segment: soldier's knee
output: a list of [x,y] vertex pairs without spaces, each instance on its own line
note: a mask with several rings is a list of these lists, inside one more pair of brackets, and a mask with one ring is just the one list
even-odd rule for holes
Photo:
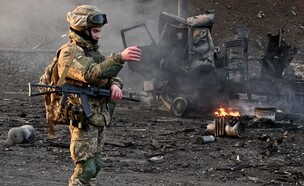
[[96,166],[94,157],[89,159],[83,162],[78,163],[76,166],[76,167],[78,166],[81,170],[77,176],[77,177],[81,182],[86,184],[90,182],[90,181],[94,176],[96,173]]

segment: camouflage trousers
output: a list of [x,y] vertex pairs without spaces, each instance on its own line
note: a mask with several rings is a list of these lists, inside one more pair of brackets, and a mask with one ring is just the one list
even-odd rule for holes
[[71,176],[69,185],[71,186],[90,185],[91,179],[96,177],[101,168],[101,152],[104,144],[105,138],[105,132],[106,126],[97,126],[89,124],[85,129],[80,129],[70,124],[70,130],[71,138],[70,149],[71,157],[76,165],[73,175]]

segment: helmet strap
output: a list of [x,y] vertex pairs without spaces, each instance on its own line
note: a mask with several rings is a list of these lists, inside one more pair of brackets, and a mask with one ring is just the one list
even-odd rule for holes
[[91,28],[88,28],[89,35],[92,40],[93,40],[92,33],[92,32]]

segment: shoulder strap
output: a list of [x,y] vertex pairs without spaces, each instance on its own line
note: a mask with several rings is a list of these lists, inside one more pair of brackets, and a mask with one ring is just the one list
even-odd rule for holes
[[67,75],[69,69],[71,65],[76,54],[76,41],[73,41],[72,44],[72,48],[71,53],[69,57],[68,61],[65,65],[64,69],[57,83],[57,86],[61,86],[65,83],[65,79]]

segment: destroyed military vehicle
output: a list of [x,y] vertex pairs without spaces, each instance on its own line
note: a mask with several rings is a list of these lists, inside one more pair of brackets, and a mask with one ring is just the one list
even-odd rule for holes
[[[144,79],[144,90],[156,96],[166,110],[170,111],[177,116],[182,116],[189,111],[211,112],[222,105],[228,104],[229,100],[238,98],[238,93],[245,93],[250,100],[253,94],[265,95],[271,97],[275,94],[285,97],[286,92],[277,91],[277,87],[282,88],[283,72],[291,61],[296,49],[288,45],[283,39],[282,32],[277,36],[273,36],[269,35],[269,41],[265,53],[259,60],[261,64],[261,76],[257,79],[249,79],[249,57],[248,53],[249,31],[244,27],[237,27],[235,34],[235,38],[226,42],[220,47],[214,46],[211,33],[214,20],[214,14],[206,14],[190,17],[184,19],[166,12],[164,12],[160,15],[158,29],[158,42],[155,41],[150,31],[145,23],[140,24],[121,30],[123,44],[125,48],[132,45],[136,45],[140,47],[142,51],[142,56],[141,63],[128,63],[129,69],[142,75]],[[283,87],[289,91],[294,91],[294,81],[290,85]]]
[[[157,44],[145,24],[141,24],[121,30],[124,47],[132,45],[127,43],[129,31],[133,31],[141,29],[145,29],[151,43],[147,45],[139,46],[142,51],[142,59],[140,64],[129,64],[129,69],[142,75],[145,80],[145,90],[158,96],[167,109],[172,111],[175,115],[180,116],[192,108],[209,108],[215,105],[215,101],[219,99],[214,97],[216,93],[220,95],[222,87],[221,84],[225,79],[225,74],[219,71],[223,70],[222,57],[216,47],[214,46],[211,34],[212,27],[214,20],[214,14],[208,14],[200,15],[183,19],[169,13],[163,12],[160,17],[159,22],[159,41]],[[142,35],[137,32],[137,36]]]

